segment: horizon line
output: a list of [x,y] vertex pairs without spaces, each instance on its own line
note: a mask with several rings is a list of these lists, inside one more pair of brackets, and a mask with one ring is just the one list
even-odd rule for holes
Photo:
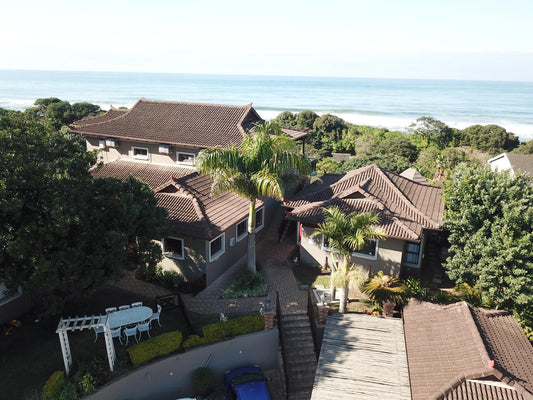
[[392,80],[427,81],[441,81],[464,82],[489,82],[512,83],[533,83],[533,80],[517,80],[507,79],[503,80],[487,79],[444,78],[417,78],[374,76],[353,76],[313,75],[295,75],[273,74],[256,74],[222,73],[205,73],[183,72],[157,72],[135,71],[115,71],[93,70],[78,70],[44,69],[32,69],[0,68],[1,71],[36,72],[61,72],[84,73],[122,74],[137,74],[160,75],[180,75],[203,76],[221,76],[244,77],[261,77],[284,78],[304,78],[327,79],[369,79]]

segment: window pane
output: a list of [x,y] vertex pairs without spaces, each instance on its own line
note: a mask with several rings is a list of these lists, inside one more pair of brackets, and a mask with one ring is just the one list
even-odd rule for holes
[[183,241],[179,239],[173,238],[166,238],[165,241],[165,252],[171,254],[178,256],[183,256]]
[[211,257],[212,256],[213,256],[220,251],[221,251],[222,247],[222,238],[220,237],[210,242]]
[[364,247],[360,250],[356,252],[358,253],[373,256],[375,256],[376,252],[376,246],[377,242],[374,240],[368,240],[370,241],[366,241]]
[[263,209],[259,209],[261,210],[256,211],[256,228],[258,228],[262,226],[263,224]]
[[244,220],[237,225],[237,237],[240,237],[246,234],[247,232],[247,220]]
[[418,264],[418,254],[408,253],[406,253],[405,262],[411,264]]
[[186,153],[178,153],[178,162],[188,164],[194,164],[195,160],[195,156],[194,154]]

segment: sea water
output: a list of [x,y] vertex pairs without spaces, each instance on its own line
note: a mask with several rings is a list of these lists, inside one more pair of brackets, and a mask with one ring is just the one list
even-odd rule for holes
[[84,101],[100,105],[104,110],[112,106],[132,107],[142,96],[146,99],[243,105],[251,103],[263,118],[270,119],[285,110],[296,112],[306,109],[312,110],[319,114],[332,113],[352,123],[383,127],[393,130],[405,130],[419,117],[428,116],[438,119],[453,127],[462,128],[475,124],[497,124],[518,135],[522,141],[533,139],[533,82],[516,82],[350,78],[259,76],[141,73],[0,70],[0,108],[23,110],[32,106],[36,98],[57,97],[72,103]]

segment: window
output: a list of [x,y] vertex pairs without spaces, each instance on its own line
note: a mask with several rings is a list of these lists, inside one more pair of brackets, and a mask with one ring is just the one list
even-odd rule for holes
[[237,242],[241,240],[245,237],[246,237],[248,233],[247,230],[248,218],[245,218],[245,219],[239,222],[236,226],[236,238]]
[[168,237],[163,240],[163,252],[166,257],[178,259],[184,259],[184,243],[183,239],[172,237]]
[[323,234],[322,237],[322,247],[321,245],[322,250],[327,251],[332,251],[332,249],[329,245],[328,238],[327,240]]
[[408,264],[417,265],[419,261],[420,245],[421,244],[417,243],[408,242],[406,246],[404,259],[404,263]]
[[213,261],[215,260],[221,255],[225,252],[225,234],[223,233],[217,237],[209,242],[209,261]]
[[256,210],[256,217],[255,232],[257,232],[263,228],[264,224],[264,207],[260,208],[261,209]]
[[191,166],[195,165],[195,154],[193,153],[179,152],[177,152],[177,162],[178,164],[189,165]]
[[377,259],[378,245],[378,241],[376,240],[371,239],[366,241],[364,247],[360,250],[356,252],[352,253],[353,256],[375,260]]
[[149,153],[148,148],[136,147],[132,147],[132,154],[134,159],[147,160],[149,160]]

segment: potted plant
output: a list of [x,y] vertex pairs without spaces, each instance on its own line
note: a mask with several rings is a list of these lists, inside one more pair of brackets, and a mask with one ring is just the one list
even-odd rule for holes
[[214,372],[208,367],[201,367],[193,370],[192,380],[195,393],[198,398],[203,398],[209,395],[214,389],[215,383],[216,378]]

